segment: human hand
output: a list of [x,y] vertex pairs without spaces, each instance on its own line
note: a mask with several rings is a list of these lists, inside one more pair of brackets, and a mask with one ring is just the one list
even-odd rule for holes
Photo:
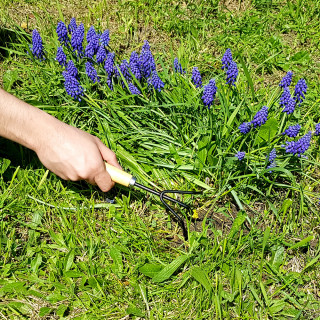
[[56,127],[47,131],[44,138],[41,138],[39,145],[34,149],[43,165],[63,179],[75,181],[80,180],[85,180],[91,184],[98,185],[101,190],[105,192],[110,190],[115,185],[105,167],[104,161],[120,169],[122,169],[117,160],[115,153],[105,146],[100,139],[81,130],[66,124],[57,120],[54,125]]

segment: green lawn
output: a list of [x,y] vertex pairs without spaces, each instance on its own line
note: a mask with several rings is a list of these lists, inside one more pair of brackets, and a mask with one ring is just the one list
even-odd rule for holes
[[[239,1],[124,1],[98,1],[68,2],[3,0],[0,4],[0,82],[6,90],[68,123],[96,135],[115,152],[124,169],[136,176],[139,182],[158,189],[202,190],[204,194],[183,197],[184,201],[194,206],[198,220],[185,216],[190,238],[185,242],[181,229],[157,198],[138,190],[118,186],[106,195],[84,182],[66,182],[47,171],[32,152],[8,141],[0,140],[0,319],[320,319],[319,238],[320,158],[318,137],[313,135],[306,157],[291,156],[284,151],[285,138],[281,133],[290,125],[301,124],[299,139],[319,123],[319,73],[320,2],[308,0],[292,1],[265,0]],[[142,94],[131,95],[126,84],[115,83],[113,92],[106,85],[106,76],[102,66],[97,67],[102,82],[93,85],[87,78],[81,61],[75,61],[80,71],[80,81],[86,90],[81,103],[66,94],[61,73],[64,69],[54,60],[58,43],[55,28],[61,18],[68,24],[73,16],[88,29],[92,24],[99,30],[110,29],[110,49],[116,53],[118,64],[134,50],[140,53],[144,40],[148,40],[155,58],[159,75],[166,85],[161,92],[151,91],[146,82],[133,80]],[[282,92],[278,84],[289,69],[294,72],[291,93],[298,80],[304,77],[308,86],[306,98],[291,116],[280,111],[279,102]],[[203,89],[195,87],[191,80],[193,66],[199,67],[204,86],[214,77],[217,85],[217,95],[210,110],[202,102]],[[220,60],[229,47],[240,72],[235,87],[226,84]],[[42,63],[25,54],[34,28],[41,33],[48,58]],[[268,122],[244,135],[237,130],[241,123],[251,121],[262,106],[269,106]],[[273,148],[277,149],[277,166],[270,172],[266,158]],[[181,75],[173,72],[173,60],[177,56],[186,73]],[[246,151],[245,160],[239,161],[234,155],[239,151]]]

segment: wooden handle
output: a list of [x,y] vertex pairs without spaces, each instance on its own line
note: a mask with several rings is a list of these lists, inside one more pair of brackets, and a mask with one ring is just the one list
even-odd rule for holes
[[106,169],[111,177],[112,181],[113,181],[124,186],[129,187],[134,185],[136,179],[130,174],[109,164],[107,163],[105,163]]

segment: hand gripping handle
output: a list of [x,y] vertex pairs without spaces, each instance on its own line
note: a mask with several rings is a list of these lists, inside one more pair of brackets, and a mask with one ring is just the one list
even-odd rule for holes
[[107,163],[105,163],[106,169],[108,172],[112,180],[113,181],[117,183],[127,187],[131,187],[135,184],[136,180],[137,179],[130,174]]

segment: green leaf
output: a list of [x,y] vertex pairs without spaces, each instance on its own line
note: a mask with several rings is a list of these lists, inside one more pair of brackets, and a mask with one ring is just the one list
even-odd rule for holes
[[199,267],[193,267],[191,270],[191,276],[197,281],[205,288],[207,292],[210,292],[212,289],[212,287],[207,274],[204,270]]
[[295,249],[299,247],[305,246],[306,245],[312,240],[313,240],[314,237],[312,236],[310,236],[300,241],[289,248],[289,250]]
[[139,272],[140,272],[146,276],[153,278],[154,276],[160,272],[163,268],[163,266],[159,264],[146,264],[139,268]]
[[110,250],[110,255],[113,261],[112,270],[117,276],[121,276],[122,271],[123,269],[122,256],[121,251],[117,248],[115,247],[111,247]]
[[53,293],[49,295],[46,298],[46,300],[52,303],[55,303],[60,301],[65,300],[68,298],[58,293]]
[[4,90],[9,91],[11,91],[10,90],[14,83],[18,80],[19,76],[18,71],[16,70],[7,70],[3,76],[3,86]]
[[242,225],[246,219],[247,218],[247,214],[242,210],[238,212],[237,216],[234,221],[232,225],[231,229],[229,233],[229,238],[233,238],[233,237],[236,233],[240,231]]
[[2,158],[0,161],[0,174],[3,174],[7,169],[11,163],[12,162],[8,159]]
[[258,133],[258,137],[259,137],[258,141],[270,142],[276,135],[277,134],[278,126],[279,126],[278,121],[274,118],[269,118],[266,123],[260,127],[260,129]]
[[315,264],[319,259],[320,258],[320,254],[317,256],[308,263],[307,264],[303,270],[304,271],[308,268]]
[[68,306],[63,304],[61,304],[56,310],[55,312],[58,316],[63,317],[65,314],[68,308]]
[[35,273],[37,273],[38,269],[40,266],[42,262],[42,257],[41,253],[37,253],[36,257],[33,259],[30,265],[31,270]]
[[37,314],[41,317],[43,317],[50,314],[53,310],[52,308],[48,307],[41,307],[39,311],[39,314]]
[[0,287],[0,292],[7,293],[14,293],[12,292],[19,293],[24,293],[26,289],[25,288],[25,282],[13,282],[6,285],[4,285],[1,289]]
[[272,261],[272,266],[278,271],[279,271],[280,265],[283,263],[285,254],[284,253],[284,247],[282,246],[278,246],[274,252],[274,253]]
[[75,255],[74,252],[73,248],[72,250],[69,251],[65,258],[65,271],[71,270],[69,269],[72,267]]
[[126,313],[129,315],[131,315],[139,317],[145,317],[145,314],[138,308],[134,306],[131,306],[126,309]]
[[280,300],[273,300],[272,304],[269,308],[269,312],[272,314],[275,314],[280,312],[285,306],[285,302]]
[[168,265],[161,270],[161,271],[152,278],[152,281],[157,283],[162,282],[170,278],[173,273],[175,272],[188,260],[189,256],[185,255],[182,255],[178,257]]

